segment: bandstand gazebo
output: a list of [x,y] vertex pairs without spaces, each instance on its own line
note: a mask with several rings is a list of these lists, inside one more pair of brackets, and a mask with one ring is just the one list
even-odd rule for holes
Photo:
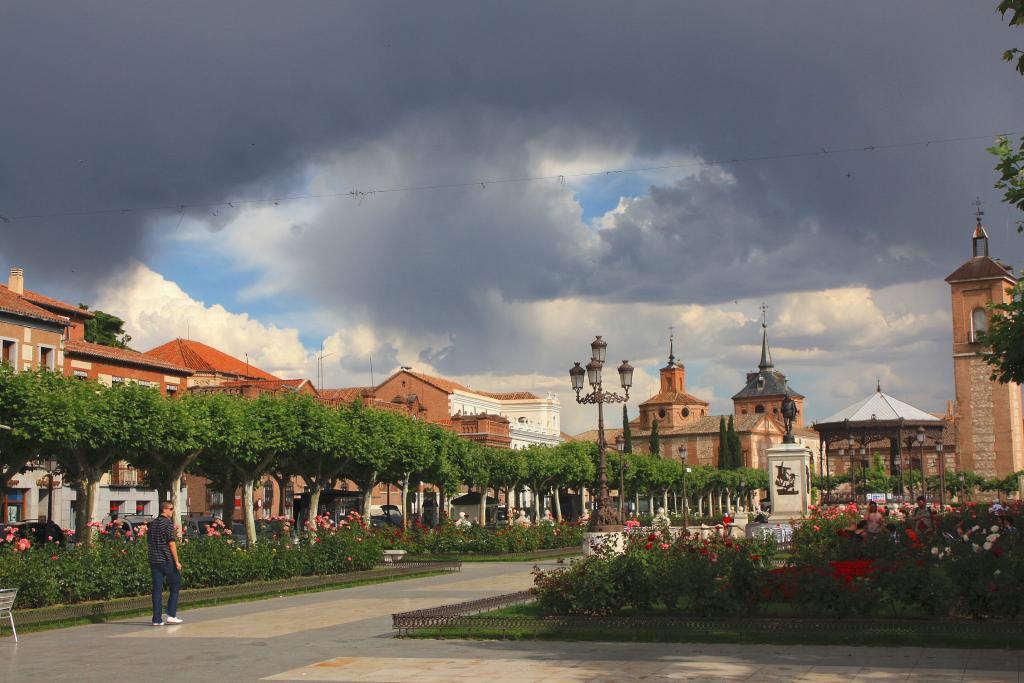
[[940,476],[939,501],[945,503],[945,480],[946,458],[951,454],[944,448],[946,421],[886,394],[877,385],[875,393],[814,424],[813,428],[819,433],[822,457],[819,461],[820,477],[827,482],[835,473],[852,471],[858,467],[869,468],[872,453],[886,453],[888,473],[899,478],[898,491],[894,499],[902,501],[908,489],[912,499],[915,494],[912,478],[904,478],[904,473],[920,472],[922,485],[916,494],[925,494],[928,470]]

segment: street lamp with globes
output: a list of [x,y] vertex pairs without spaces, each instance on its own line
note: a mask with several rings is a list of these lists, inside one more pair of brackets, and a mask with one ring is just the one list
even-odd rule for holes
[[678,450],[682,467],[682,485],[683,507],[683,532],[684,536],[688,534],[688,501],[686,485],[686,476],[691,470],[687,463],[688,447],[684,444],[679,446]]
[[[590,527],[592,531],[621,531],[622,525],[621,518],[612,505],[609,497],[605,453],[606,445],[604,431],[603,404],[608,403],[618,403],[628,401],[634,368],[625,359],[617,369],[624,396],[603,390],[602,371],[605,360],[607,344],[601,336],[597,336],[591,344],[592,356],[585,368],[577,361],[569,371],[572,389],[576,394],[576,401],[581,404],[596,404],[598,408],[598,437],[599,459],[598,468],[599,490],[597,507],[590,519]],[[591,392],[581,396],[584,386],[584,375],[592,388]]]

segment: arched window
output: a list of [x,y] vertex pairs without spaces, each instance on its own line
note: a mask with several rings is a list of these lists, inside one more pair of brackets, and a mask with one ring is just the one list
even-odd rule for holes
[[681,416],[685,418],[689,416],[690,412],[688,408],[684,407],[681,412]]
[[763,405],[759,404],[755,406],[754,412],[757,414],[761,414],[765,412],[765,409]]
[[971,327],[970,342],[978,342],[978,334],[987,332],[987,317],[985,309],[981,307],[976,307],[971,314]]

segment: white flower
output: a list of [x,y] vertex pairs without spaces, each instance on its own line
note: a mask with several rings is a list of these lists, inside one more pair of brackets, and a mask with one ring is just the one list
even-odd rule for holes
[[990,544],[997,540],[999,538],[999,534],[994,533],[989,535],[986,538],[986,542]]
[[994,575],[997,576],[1001,573],[1001,570],[998,569],[994,571]]
[[939,549],[937,547],[933,547],[932,549],[931,547],[931,554],[936,555],[940,554],[939,553]]
[[997,525],[993,525],[990,529],[991,532],[998,532],[999,530],[999,526]]
[[972,533],[976,531],[980,530],[981,527],[978,525],[974,525],[969,531],[969,533]]
[[972,549],[975,553],[976,552],[980,551],[981,547],[976,543],[972,543]]

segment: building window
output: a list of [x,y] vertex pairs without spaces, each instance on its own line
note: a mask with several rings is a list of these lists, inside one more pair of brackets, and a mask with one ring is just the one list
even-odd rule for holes
[[74,370],[73,375],[76,379],[83,380],[87,380],[88,376],[87,372],[80,370]]
[[111,385],[113,386],[117,385],[124,384],[126,380],[122,377],[116,377],[116,376],[111,378]]
[[148,515],[149,513],[148,506],[149,508],[149,501],[142,500],[136,501],[135,508],[135,515]]
[[688,408],[684,407],[681,411],[681,415],[685,418],[689,416],[690,412]]
[[55,351],[53,347],[39,346],[39,365],[40,369],[45,369],[51,371],[55,370]]
[[980,307],[976,307],[972,312],[971,317],[971,322],[970,341],[973,343],[979,341],[979,334],[987,333],[987,317],[984,308]]
[[174,385],[166,385],[166,395],[170,397],[174,397],[178,391],[178,387]]
[[763,405],[759,404],[757,405],[756,405],[754,410],[755,414],[761,414],[765,412],[765,409]]
[[17,360],[17,341],[4,339],[2,342],[2,363],[17,369],[18,365]]
[[663,408],[658,410],[658,414],[659,418],[665,418],[666,414],[666,412]]
[[10,490],[5,493],[0,493],[0,514],[4,523],[11,523],[21,521],[24,517],[24,510],[25,490]]
[[263,507],[269,511],[271,508],[273,500],[273,483],[269,480],[264,482],[263,491]]
[[111,500],[109,510],[110,514],[121,514],[124,510],[125,501],[115,501]]

